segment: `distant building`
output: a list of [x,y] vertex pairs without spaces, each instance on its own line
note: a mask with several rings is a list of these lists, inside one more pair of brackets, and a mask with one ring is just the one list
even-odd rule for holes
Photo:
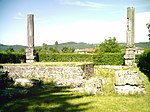
[[144,48],[142,48],[136,47],[135,54],[142,54],[144,52]]
[[89,54],[94,52],[95,50],[95,48],[86,48],[84,49],[77,49],[76,48],[75,53],[84,54]]

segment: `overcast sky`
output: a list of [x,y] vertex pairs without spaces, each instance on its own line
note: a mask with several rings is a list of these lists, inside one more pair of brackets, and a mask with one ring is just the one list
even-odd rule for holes
[[57,41],[60,43],[68,42],[72,41],[76,42],[99,43],[103,41],[109,37],[116,37],[118,42],[126,42],[127,7],[135,7],[135,42],[148,42],[148,30],[146,25],[150,20],[150,0],[0,0],[0,43],[8,45],[27,45],[27,14],[34,14],[35,34],[35,45],[42,45],[42,43],[53,44]]

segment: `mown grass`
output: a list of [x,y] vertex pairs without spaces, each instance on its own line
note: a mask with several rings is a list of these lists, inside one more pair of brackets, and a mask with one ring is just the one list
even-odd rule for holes
[[9,65],[18,66],[22,66],[26,65],[29,66],[27,65],[38,66],[71,66],[84,65],[89,63],[93,63],[91,62],[35,62],[33,63],[16,63],[15,64],[13,63],[0,64],[3,65]]
[[114,76],[114,70],[102,69],[96,73],[96,76],[100,77],[104,77],[105,81],[104,90],[104,95],[88,95],[84,93],[79,93],[71,91],[70,92],[70,88],[66,87],[59,87],[51,86],[51,84],[45,85],[43,87],[39,88],[32,88],[31,91],[30,95],[24,98],[17,99],[17,98],[12,100],[2,101],[0,100],[1,104],[0,108],[0,112],[29,112],[150,112],[150,83],[145,75],[139,72],[145,81],[146,93],[145,95],[137,95],[139,94],[131,95],[119,95],[115,94],[113,90]]

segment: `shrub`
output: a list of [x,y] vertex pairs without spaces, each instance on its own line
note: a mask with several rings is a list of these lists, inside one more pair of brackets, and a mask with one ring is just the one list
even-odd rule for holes
[[138,66],[140,69],[140,71],[144,72],[148,77],[150,81],[150,49],[146,49],[140,56],[138,64]]
[[18,63],[25,62],[25,54],[16,52],[11,52],[13,53],[9,52],[0,52],[0,63]]
[[37,54],[39,55],[39,61],[50,62],[78,62],[91,61],[92,63],[93,59],[93,55],[91,54],[82,54],[68,53],[41,53]]
[[120,53],[101,53],[93,56],[93,60],[94,64],[99,65],[123,65],[124,61],[124,54]]
[[139,59],[141,55],[142,54],[136,54],[135,57],[135,63],[139,64],[137,63],[139,63]]

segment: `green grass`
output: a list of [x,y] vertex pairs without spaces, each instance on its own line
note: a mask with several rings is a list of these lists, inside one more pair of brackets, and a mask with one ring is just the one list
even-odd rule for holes
[[16,64],[15,62],[15,64],[11,63],[1,64],[2,65],[6,65],[19,66],[27,65],[38,66],[75,66],[88,64],[93,62],[35,62],[33,63],[20,63]]
[[46,85],[42,88],[32,88],[31,91],[30,95],[24,98],[16,99],[5,101],[0,100],[0,112],[25,112],[23,111],[30,112],[150,112],[150,83],[145,75],[139,72],[145,81],[146,93],[145,95],[137,95],[139,94],[133,95],[120,95],[114,94],[113,90],[114,76],[114,70],[102,69],[101,70],[97,70],[96,76],[105,78],[104,93],[104,95],[87,95],[84,93],[79,93],[70,91],[70,88],[66,87],[58,87]]

